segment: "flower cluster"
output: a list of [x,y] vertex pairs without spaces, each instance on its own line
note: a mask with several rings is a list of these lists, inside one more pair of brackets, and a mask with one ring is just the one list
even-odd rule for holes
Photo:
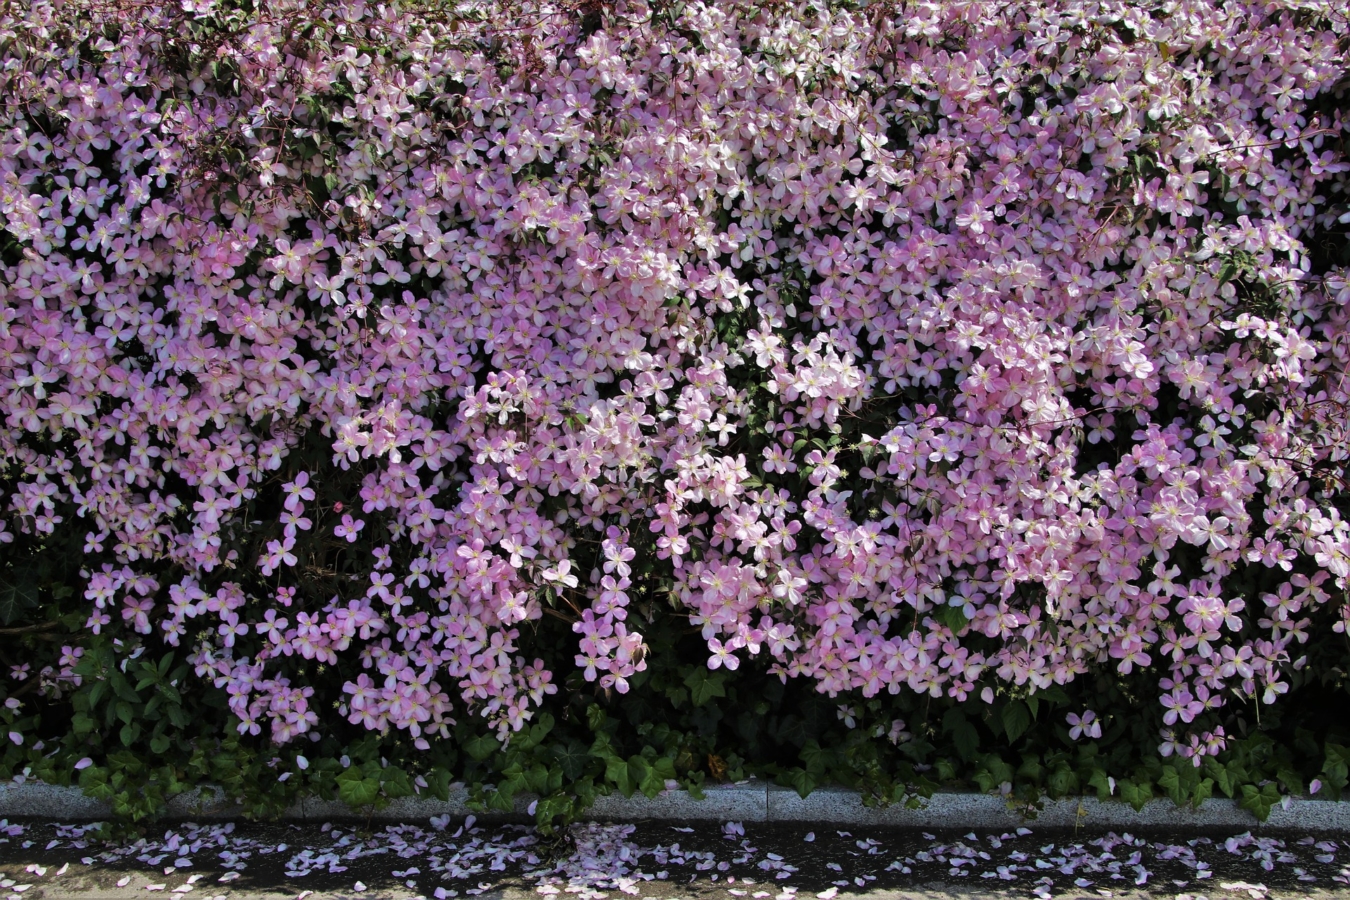
[[[83,532],[89,629],[190,648],[197,674],[224,690],[241,729],[288,742],[321,726],[313,691],[339,673],[341,715],[369,730],[445,735],[457,709],[486,716],[505,738],[557,687],[531,642],[545,613],[570,621],[584,679],[621,692],[642,669],[658,590],[703,634],[712,669],[763,656],[780,676],[813,679],[822,692],[976,697],[1066,683],[1091,670],[1156,675],[1169,753],[1216,753],[1224,734],[1204,718],[1230,701],[1270,704],[1286,690],[1313,628],[1350,585],[1345,469],[1350,450],[1350,275],[1318,249],[1345,216],[1347,20],[1339,4],[1168,0],[1151,13],[1129,2],[919,3],[852,10],[821,2],[522,4],[444,15],[402,5],[265,0],[248,14],[208,4],[32,4],[0,26],[0,513],[0,540],[31,548],[62,529]],[[1078,736],[1101,733],[1091,712],[1070,719]]]

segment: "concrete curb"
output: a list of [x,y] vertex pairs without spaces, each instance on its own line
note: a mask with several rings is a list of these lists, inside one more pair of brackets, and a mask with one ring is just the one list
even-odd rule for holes
[[[791,789],[752,780],[744,784],[709,786],[704,800],[696,800],[683,790],[668,791],[652,799],[613,794],[600,797],[586,815],[589,820],[734,821],[932,828],[1014,828],[1019,826],[1202,830],[1210,828],[1350,832],[1350,803],[1291,799],[1275,809],[1264,824],[1232,800],[1210,799],[1196,809],[1178,807],[1166,800],[1152,800],[1139,812],[1123,802],[1101,802],[1094,798],[1048,800],[1032,818],[995,796],[963,793],[937,793],[918,809],[865,807],[858,792],[840,788],[820,788],[804,799]],[[88,820],[108,817],[109,806],[84,796],[79,788],[33,783],[0,785],[0,817],[26,816],[54,820]],[[447,802],[426,798],[403,798],[366,817],[337,801],[305,798],[282,814],[285,821],[316,821],[366,819],[383,822],[408,822],[444,814],[468,816],[467,790],[457,786]],[[239,818],[239,807],[225,801],[219,789],[205,789],[173,797],[166,814],[171,818],[211,820]],[[477,813],[480,819],[528,821],[531,796],[519,796],[513,814]]]

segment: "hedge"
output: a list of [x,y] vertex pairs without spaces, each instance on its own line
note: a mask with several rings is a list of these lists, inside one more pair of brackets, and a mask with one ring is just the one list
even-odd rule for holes
[[312,791],[360,806],[467,782],[486,809],[533,791],[541,826],[571,820],[602,790],[655,792],[757,773],[807,792],[827,780],[856,786],[883,804],[962,784],[1028,804],[1048,793],[1196,803],[1218,791],[1261,815],[1288,792],[1335,798],[1347,782],[1350,565],[1350,240],[1346,13],[1338,2],[919,2],[598,0],[368,3],[357,0],[65,0],[7,5],[0,20],[0,414],[0,710],[9,730],[0,775],[78,784],[134,823],[189,786],[217,782],[263,816]]

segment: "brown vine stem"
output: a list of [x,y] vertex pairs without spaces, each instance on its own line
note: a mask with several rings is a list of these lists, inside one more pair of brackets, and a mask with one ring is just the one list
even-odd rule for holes
[[60,622],[48,622],[36,625],[22,626],[4,628],[0,628],[0,635],[14,635],[32,633],[47,631],[60,627]]
[[541,609],[544,614],[551,615],[571,624],[579,620],[544,605]]

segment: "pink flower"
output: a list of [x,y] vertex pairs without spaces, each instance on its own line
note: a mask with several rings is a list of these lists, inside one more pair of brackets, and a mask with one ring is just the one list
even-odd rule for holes
[[348,514],[344,514],[341,523],[334,528],[334,535],[341,538],[345,537],[349,543],[355,542],[360,531],[364,528],[365,522],[362,520],[357,520]]
[[1075,741],[1084,736],[1095,739],[1101,737],[1101,724],[1093,711],[1087,710],[1080,716],[1073,713],[1067,714],[1067,720],[1071,726],[1069,734],[1071,739]]
[[286,495],[284,506],[289,511],[298,515],[301,510],[303,502],[313,500],[315,496],[313,489],[308,487],[309,477],[307,472],[301,471],[294,480],[283,486],[283,490]]
[[711,638],[708,642],[709,648],[712,652],[707,664],[710,670],[714,670],[722,666],[729,670],[736,670],[739,665],[739,660],[734,654],[732,648],[723,645],[719,639]]

